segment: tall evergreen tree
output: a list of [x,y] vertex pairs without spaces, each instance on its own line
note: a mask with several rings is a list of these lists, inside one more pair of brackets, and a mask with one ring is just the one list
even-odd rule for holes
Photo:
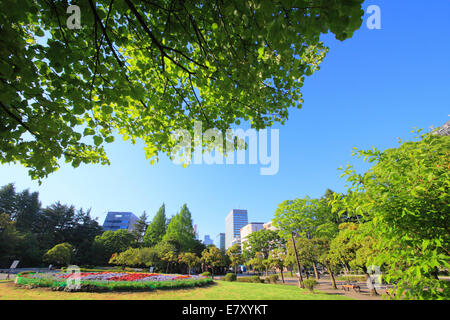
[[0,213],[7,213],[15,223],[15,226],[18,231],[25,232],[31,231],[33,225],[36,220],[41,208],[41,204],[38,199],[39,195],[38,192],[30,193],[28,189],[21,192],[16,192],[14,184],[10,183],[0,188]]
[[16,194],[15,187],[13,183],[10,183],[0,188],[0,214],[4,213],[8,214],[11,218],[15,215],[16,199]]
[[145,210],[134,225],[134,228],[132,233],[134,236],[137,243],[140,244],[144,241],[143,240],[146,230],[148,226],[148,221],[147,223],[148,217]]
[[157,244],[157,243],[161,241],[166,232],[166,223],[165,206],[164,202],[149,225],[145,233],[143,241],[145,246],[153,246]]
[[173,241],[178,243],[181,251],[188,251],[192,250],[195,246],[195,236],[193,227],[191,214],[186,204],[184,204],[181,209],[179,213],[172,218],[167,228],[167,231],[162,240]]
[[31,231],[41,209],[41,204],[39,200],[39,196],[38,192],[30,193],[28,189],[16,194],[16,212],[14,218],[16,222],[16,226],[19,231],[27,232]]

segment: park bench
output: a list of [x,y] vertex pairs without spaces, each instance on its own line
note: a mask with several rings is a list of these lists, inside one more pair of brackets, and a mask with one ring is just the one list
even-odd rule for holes
[[342,285],[342,289],[345,291],[350,291],[348,290],[352,289],[356,292],[360,292],[360,286],[356,284],[352,284],[348,283],[350,284],[344,284]]

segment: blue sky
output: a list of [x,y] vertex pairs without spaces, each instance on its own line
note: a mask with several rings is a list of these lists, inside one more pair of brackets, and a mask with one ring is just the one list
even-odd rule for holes
[[302,109],[291,109],[289,119],[284,126],[278,126],[280,137],[280,165],[278,173],[272,176],[260,176],[260,165],[195,165],[185,168],[176,165],[163,156],[158,164],[152,165],[146,160],[142,144],[133,145],[120,139],[105,148],[111,162],[111,166],[81,165],[76,170],[63,164],[57,172],[49,176],[40,186],[29,178],[26,169],[19,165],[0,165],[0,186],[13,181],[18,190],[29,188],[40,193],[40,200],[44,206],[56,201],[92,209],[91,214],[102,224],[107,211],[132,211],[138,216],[145,210],[152,217],[164,201],[168,216],[175,214],[186,202],[203,238],[206,233],[217,242],[216,235],[225,230],[225,217],[232,208],[248,209],[249,221],[265,222],[271,219],[278,204],[287,199],[307,196],[320,197],[328,187],[339,192],[345,191],[345,181],[339,177],[338,167],[352,163],[362,170],[368,167],[351,155],[353,147],[386,149],[397,146],[397,137],[412,139],[411,130],[415,127],[427,129],[439,126],[449,120],[450,108],[450,0],[437,0],[425,2],[400,0],[382,1],[373,0],[364,2],[364,8],[376,4],[381,8],[382,30],[369,30],[366,25],[367,13],[361,27],[351,39],[341,42],[327,34],[322,39],[331,49],[319,71],[307,79],[303,88],[304,104]]

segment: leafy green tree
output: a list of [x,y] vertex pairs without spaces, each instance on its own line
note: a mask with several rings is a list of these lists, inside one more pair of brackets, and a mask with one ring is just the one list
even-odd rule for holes
[[204,264],[211,268],[212,279],[213,278],[214,280],[214,272],[216,268],[221,267],[225,267],[227,263],[226,262],[226,257],[222,251],[218,248],[214,246],[210,246],[202,252],[202,256],[201,259]]
[[260,252],[256,252],[258,253],[255,253],[254,257],[248,260],[246,263],[247,266],[251,267],[251,269],[256,271],[259,273],[266,269],[265,262],[265,260],[264,253]]
[[189,276],[191,273],[191,269],[196,266],[200,264],[201,260],[200,259],[197,255],[193,253],[188,252],[186,253],[181,253],[179,256],[179,262],[184,263],[187,267]]
[[0,251],[0,265],[5,268],[15,259],[18,257],[18,252],[19,244],[21,240],[21,235],[19,231],[15,227],[15,222],[11,220],[9,215],[3,212],[0,216],[0,244],[1,242]]
[[30,193],[28,189],[21,192],[16,192],[14,185],[11,183],[0,188],[0,212],[7,213],[15,221],[15,225],[18,231],[23,232],[30,232],[33,230],[33,226],[41,209],[41,205],[38,192]]
[[113,254],[110,259],[108,263],[122,266],[123,270],[127,266],[128,266],[132,267],[137,265],[140,263],[139,258],[139,249],[137,248],[128,248],[128,249],[122,252]]
[[138,249],[138,259],[137,257],[138,263],[142,266],[150,267],[153,266],[157,266],[159,265],[161,261],[158,255],[158,254],[157,250],[153,247],[153,248],[144,247]]
[[243,264],[245,260],[241,252],[241,248],[239,244],[237,243],[236,243],[230,247],[226,252],[226,255],[229,257],[231,264],[235,271],[235,275],[237,272],[237,267],[242,264]]
[[43,261],[42,262],[43,251],[39,247],[37,240],[36,235],[30,232],[20,232],[20,240],[18,244],[17,253],[17,259],[20,260],[21,267],[34,267],[42,265]]
[[17,200],[17,196],[14,184],[10,183],[0,188],[0,212],[7,214],[11,217],[15,215],[17,211],[16,204]]
[[46,252],[43,258],[44,261],[50,263],[60,266],[67,265],[69,265],[72,258],[73,250],[73,249],[72,245],[68,243],[61,243]]
[[91,247],[95,237],[103,232],[97,221],[90,217],[90,210],[86,211],[82,209],[76,210],[74,206],[63,205],[58,202],[46,208],[42,209],[39,201],[37,192],[30,193],[29,190],[16,191],[13,184],[9,184],[0,188],[0,210],[6,210],[18,234],[18,241],[14,242],[14,250],[9,253],[21,261],[21,266],[35,266],[42,265],[42,255],[57,244],[67,242],[72,244],[74,248],[72,262],[78,264],[89,264],[91,259]]
[[156,249],[154,248],[142,247],[144,248],[129,248],[122,252],[118,253],[114,253],[109,260],[109,264],[113,264],[121,266],[124,268],[127,266],[131,267],[138,266],[144,266],[146,267],[159,265],[161,262],[160,258]]
[[[377,248],[379,252],[371,262],[380,266],[384,265],[383,280],[395,285],[394,293],[397,298],[430,299],[448,298],[450,294],[449,282],[438,278],[438,270],[449,269],[450,236],[448,230],[450,223],[448,204],[450,200],[450,136],[442,136],[428,133],[420,136],[418,141],[403,142],[399,140],[400,147],[380,151],[375,148],[371,150],[356,150],[355,154],[374,164],[365,174],[359,174],[349,165],[343,173],[352,184],[352,189],[358,196],[344,198],[347,208],[367,219],[372,221],[372,235],[379,241]],[[392,247],[396,250],[384,250]]]
[[145,246],[150,246],[150,247],[155,245],[162,240],[166,232],[166,222],[165,207],[165,203],[160,208],[147,228],[143,240]]
[[95,240],[95,238],[103,233],[103,228],[90,215],[90,209],[86,211],[82,209],[76,210],[72,220],[70,228],[65,229],[65,240],[71,243],[74,248],[74,252],[73,263],[81,265],[91,264],[91,249]]
[[201,241],[196,239],[194,242],[194,244],[191,249],[191,252],[195,253],[196,255],[200,257],[202,253],[206,248],[205,244]]
[[[317,270],[317,266],[320,262],[319,260],[320,252],[319,248],[320,244],[317,238],[308,239],[308,238],[297,237],[295,240],[298,258],[301,266],[307,268],[313,267],[314,272],[315,276],[318,281],[319,275]],[[295,254],[293,251],[293,247],[290,241],[287,246],[288,256],[295,258]],[[306,273],[308,279],[310,274]]]
[[331,241],[330,246],[330,250],[329,254],[331,259],[335,260],[335,263],[341,263],[347,273],[351,270],[350,264],[354,260],[356,256],[356,252],[360,247],[359,241],[352,240],[357,236],[358,225],[352,223],[348,224],[346,223],[341,225],[340,229],[341,229],[337,236]]
[[279,248],[275,249],[270,252],[268,260],[271,267],[279,270],[281,275],[282,281],[285,284],[283,272],[285,265],[286,257],[287,257],[286,250],[282,248]]
[[75,254],[73,258],[75,263],[82,264],[89,264],[90,257],[89,253],[93,244],[95,237],[101,234],[103,230],[97,221],[93,220],[90,216],[90,210],[86,211],[82,209],[76,210],[74,206],[64,205],[58,202],[42,210],[37,217],[36,221],[33,226],[35,235],[39,244],[41,250],[47,250],[58,243],[69,242],[74,246]]
[[291,237],[292,232],[299,236],[306,238],[311,237],[317,229],[317,214],[320,204],[318,200],[307,197],[301,199],[287,200],[281,203],[275,211],[274,226],[278,228],[280,235],[287,239]]
[[9,59],[1,62],[2,78],[0,85],[0,129],[0,163],[19,162],[29,167],[31,178],[42,178],[55,171],[61,158],[76,167],[81,163],[109,164],[103,144],[113,142],[115,130],[125,139],[144,141],[146,155],[153,161],[158,159],[158,151],[170,154],[175,143],[169,136],[177,129],[193,130],[193,120],[203,121],[203,129],[214,128],[225,130],[242,119],[250,121],[253,128],[261,129],[276,122],[284,123],[288,116],[288,108],[303,103],[301,91],[306,76],[313,75],[329,50],[320,40],[321,33],[333,32],[338,40],[346,40],[360,27],[364,13],[361,0],[337,0],[323,4],[323,0],[305,1],[291,0],[280,2],[198,1],[161,3],[131,0],[116,2],[105,0],[76,2],[80,9],[80,29],[70,29],[66,23],[68,3],[64,1],[20,0],[13,6],[7,1],[0,2],[0,12],[9,12],[2,16],[2,56]]
[[177,260],[179,252],[175,245],[170,241],[162,240],[164,241],[159,242],[154,248],[156,251],[160,259],[165,265],[166,274],[168,272],[171,265],[177,262]]
[[195,245],[195,236],[193,227],[191,214],[186,204],[184,204],[181,209],[179,213],[172,218],[167,228],[166,234],[164,235],[163,240],[169,241],[174,241],[178,244],[181,251],[184,252],[191,251]]
[[[343,221],[347,221],[345,215],[340,216],[336,213],[337,207],[335,202],[336,196],[332,190],[327,189],[323,197],[319,199],[312,199],[308,197],[301,199],[287,200],[280,204],[275,213],[274,225],[278,228],[280,234],[285,240],[289,239],[292,252],[292,258],[296,258],[297,270],[302,269],[302,265],[306,264],[312,266],[314,270],[316,278],[318,278],[317,265],[322,257],[322,262],[327,261],[326,266],[329,271],[332,284],[336,289],[333,272],[331,268],[332,264],[328,260],[327,253],[317,249],[318,243],[317,239],[326,239],[327,245],[338,233],[338,226]],[[302,286],[302,279],[301,272],[299,272],[299,286]],[[299,240],[303,244],[295,245]]]
[[263,229],[251,233],[246,239],[243,244],[243,248],[244,254],[247,258],[253,258],[257,252],[263,253],[265,259],[267,259],[270,251],[276,248],[282,247],[284,243],[284,240],[280,238],[277,232],[272,230],[267,229]]
[[322,265],[327,271],[329,275],[332,287],[337,290],[336,281],[334,275],[336,271],[337,264],[335,259],[330,256],[330,243],[332,240],[328,237],[321,237],[319,238],[315,238],[316,245],[315,247],[317,251],[318,263]]
[[296,242],[296,237],[301,237],[305,239],[311,238],[316,232],[318,224],[317,214],[321,206],[321,202],[319,200],[306,197],[302,199],[287,200],[282,202],[275,211],[274,225],[278,230],[279,235],[287,240],[289,239],[291,243],[291,249],[295,257],[299,278],[298,277],[299,287],[303,288],[302,265],[297,249]]
[[100,235],[95,238],[92,250],[93,250],[93,256],[95,256],[95,262],[100,265],[106,265],[113,254],[122,252],[128,249],[132,245],[134,238],[132,234],[127,230],[121,229],[116,231],[106,231],[101,235]]

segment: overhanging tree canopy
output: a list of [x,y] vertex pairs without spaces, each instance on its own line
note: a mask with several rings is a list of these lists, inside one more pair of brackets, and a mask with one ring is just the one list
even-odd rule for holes
[[288,108],[303,103],[300,90],[306,77],[316,71],[328,50],[319,39],[321,33],[333,32],[340,41],[350,37],[362,22],[362,0],[221,1],[103,0],[69,1],[80,7],[82,29],[69,29],[66,25],[68,1],[52,0],[17,0],[0,2],[0,163],[19,162],[30,168],[31,178],[43,178],[58,168],[58,159],[63,158],[75,167],[82,163],[109,163],[102,145],[113,141],[113,132],[117,131],[126,139],[143,139],[147,157],[153,161],[158,159],[158,152],[170,153],[175,142],[170,139],[170,134],[177,129],[193,130],[193,120],[203,121],[203,130],[210,128],[225,130],[244,119],[257,129],[272,125],[274,121],[283,123],[288,117]]

